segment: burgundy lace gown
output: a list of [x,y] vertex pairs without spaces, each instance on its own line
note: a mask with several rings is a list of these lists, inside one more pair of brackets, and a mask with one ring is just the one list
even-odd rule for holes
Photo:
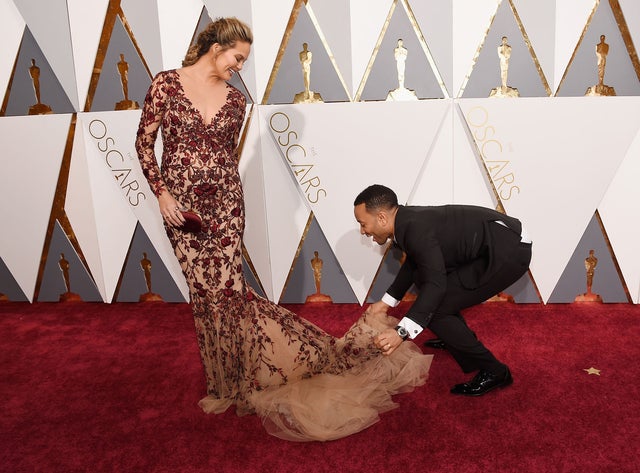
[[[258,413],[269,433],[290,440],[332,440],[360,431],[378,420],[378,414],[397,406],[390,397],[394,394],[409,391],[425,382],[431,361],[413,342],[406,342],[389,357],[381,355],[371,339],[381,330],[398,322],[392,318],[361,317],[342,338],[333,337],[312,323],[257,295],[245,281],[242,263],[242,239],[244,227],[244,200],[238,168],[237,141],[244,119],[246,101],[242,93],[228,85],[227,101],[210,123],[206,123],[184,93],[178,72],[170,70],[158,74],[154,79],[145,100],[135,144],[143,170],[156,196],[165,186],[180,204],[199,213],[203,220],[203,231],[196,234],[169,227],[167,232],[189,286],[198,344],[206,377],[207,395],[199,404],[206,412],[219,413],[235,404],[238,415]],[[153,153],[158,129],[162,130],[163,150],[161,170]]]

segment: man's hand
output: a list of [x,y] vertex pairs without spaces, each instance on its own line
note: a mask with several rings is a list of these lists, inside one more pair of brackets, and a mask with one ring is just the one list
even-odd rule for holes
[[382,301],[377,301],[377,302],[370,304],[367,309],[366,309],[364,314],[365,316],[380,313],[384,315],[386,315],[389,308],[387,304]]
[[403,341],[394,328],[386,329],[374,338],[374,342],[378,348],[379,347],[383,354],[387,356],[391,354]]

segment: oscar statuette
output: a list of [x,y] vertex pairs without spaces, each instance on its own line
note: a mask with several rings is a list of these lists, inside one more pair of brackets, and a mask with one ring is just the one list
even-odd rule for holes
[[508,71],[511,54],[511,47],[507,42],[507,37],[503,35],[501,43],[498,47],[497,50],[500,61],[501,86],[492,89],[490,93],[489,97],[502,98],[512,98],[519,97],[519,93],[517,89],[509,86],[507,84]]
[[148,258],[146,252],[143,252],[143,258],[140,262],[141,267],[143,271],[146,284],[147,288],[147,292],[140,295],[139,302],[164,302],[161,296],[152,292],[151,279],[151,271],[152,263]]
[[135,110],[140,108],[138,103],[129,99],[128,92],[128,64],[124,58],[124,54],[120,54],[120,60],[117,64],[118,71],[120,76],[124,100],[117,102],[115,106],[115,110]]
[[60,294],[59,299],[60,302],[77,302],[82,301],[81,297],[77,294],[71,292],[69,268],[69,262],[65,258],[64,254],[61,253],[58,265],[62,273],[65,286],[67,292]]
[[35,59],[31,59],[31,65],[29,68],[29,70],[33,85],[36,98],[36,104],[29,107],[28,115],[36,115],[49,114],[53,113],[51,108],[47,105],[41,102],[40,79],[40,68],[35,64]]
[[405,73],[406,61],[408,54],[408,50],[404,46],[402,39],[398,39],[396,48],[394,50],[394,57],[396,62],[396,66],[398,82],[398,88],[389,91],[387,96],[386,101],[408,101],[419,100],[414,90],[408,89],[405,86]]
[[596,51],[598,75],[598,84],[597,84],[588,88],[584,96],[616,96],[616,93],[613,87],[604,84],[604,79],[606,64],[606,58],[609,52],[609,45],[605,41],[605,35],[600,35],[600,41],[596,46]]
[[293,103],[322,103],[323,99],[319,93],[310,90],[310,77],[312,57],[312,52],[308,50],[308,44],[303,42],[303,50],[299,52],[299,57],[302,67],[304,86],[305,91],[295,94]]
[[577,302],[589,302],[602,303],[603,301],[600,295],[592,293],[592,289],[593,281],[595,271],[598,261],[594,254],[594,250],[593,249],[589,251],[589,256],[585,260],[586,279],[587,291],[586,293],[578,295],[574,301]]
[[323,260],[319,258],[318,251],[314,251],[314,258],[311,259],[311,265],[313,270],[316,290],[316,294],[312,294],[307,297],[305,302],[333,302],[330,296],[321,293],[321,284],[322,274]]

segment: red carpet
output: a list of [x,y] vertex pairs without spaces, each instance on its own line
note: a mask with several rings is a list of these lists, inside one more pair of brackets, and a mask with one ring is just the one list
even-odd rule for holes
[[[640,402],[639,375],[640,307],[626,304],[584,305],[530,305],[484,304],[465,313],[470,326],[496,355],[510,365],[516,383],[511,387],[476,399],[449,395],[450,386],[468,379],[445,352],[436,351],[429,382],[412,393],[397,396],[400,407],[383,415],[380,422],[358,435],[329,443],[289,443],[267,435],[255,416],[237,417],[233,411],[217,416],[203,414],[196,402],[204,395],[204,384],[189,307],[184,304],[0,303],[0,351],[2,412],[0,416],[0,472],[216,472],[450,472],[640,472]],[[341,334],[362,309],[355,305],[289,306],[332,333]],[[423,333],[417,342],[421,344],[431,334]],[[584,372],[594,366],[601,375]]]

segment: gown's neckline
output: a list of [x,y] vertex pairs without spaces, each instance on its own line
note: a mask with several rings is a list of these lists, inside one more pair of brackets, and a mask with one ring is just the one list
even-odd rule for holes
[[225,83],[225,86],[227,90],[227,94],[225,98],[225,102],[223,104],[216,112],[212,117],[209,123],[206,122],[202,113],[193,103],[186,93],[182,83],[180,74],[177,69],[173,69],[176,76],[176,82],[178,83],[180,91],[183,97],[188,104],[190,108],[194,111],[204,125],[208,127],[212,126],[225,107],[229,105],[229,96],[232,90],[232,87]]

